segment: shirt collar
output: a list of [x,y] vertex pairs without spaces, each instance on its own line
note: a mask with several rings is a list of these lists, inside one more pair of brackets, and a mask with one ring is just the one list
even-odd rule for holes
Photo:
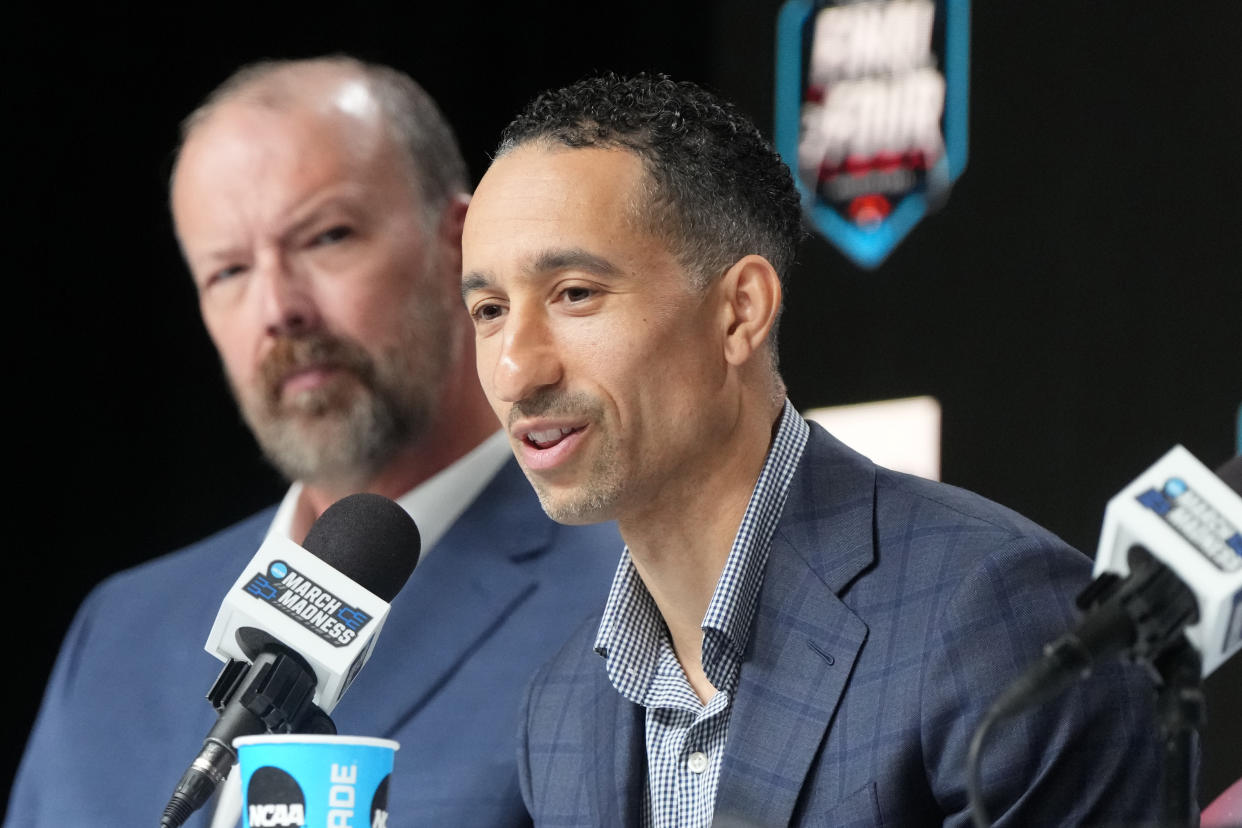
[[[747,506],[720,579],[703,620],[704,639],[702,659],[705,674],[716,688],[732,691],[742,654],[746,647],[773,534],[783,508],[791,478],[803,454],[810,428],[787,399],[764,464]],[[610,679],[620,694],[641,705],[657,669],[660,638],[667,636],[667,629],[655,604],[637,572],[627,546],[618,565],[595,642],[595,651],[605,658]]]
[[[427,554],[512,455],[504,430],[498,430],[465,455],[395,500],[411,515],[419,529],[423,558]],[[295,481],[284,496],[268,529],[268,535],[289,536],[303,485],[300,481]]]
[[702,655],[705,674],[716,688],[731,684],[734,677],[713,675],[713,667],[721,664],[722,647],[730,647],[732,657],[739,662],[747,644],[774,532],[784,507],[789,486],[809,436],[809,426],[787,399],[767,457],[741,521],[726,563],[702,623],[705,635]]

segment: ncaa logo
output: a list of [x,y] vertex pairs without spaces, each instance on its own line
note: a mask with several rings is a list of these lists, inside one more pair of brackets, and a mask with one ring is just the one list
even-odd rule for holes
[[301,787],[291,775],[282,769],[272,766],[266,766],[256,769],[249,779],[246,794],[246,821],[249,828],[295,828],[306,825],[306,801]]

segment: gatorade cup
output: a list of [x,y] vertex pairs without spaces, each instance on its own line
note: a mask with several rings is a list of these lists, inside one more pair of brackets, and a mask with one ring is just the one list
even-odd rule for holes
[[388,819],[388,786],[398,743],[392,740],[357,736],[327,735],[282,735],[241,736],[233,741],[238,753],[243,800],[242,828],[266,828],[296,826],[311,828],[386,828]]

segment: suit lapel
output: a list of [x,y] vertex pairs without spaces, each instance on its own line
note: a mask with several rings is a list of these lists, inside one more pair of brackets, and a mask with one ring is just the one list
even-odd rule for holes
[[[353,699],[366,699],[366,709],[350,706],[350,724],[364,732],[391,736],[413,717],[466,657],[482,643],[515,606],[535,588],[535,580],[521,563],[548,546],[553,526],[541,517],[542,513],[529,486],[513,459],[509,461],[417,567],[394,602],[373,657],[342,705]],[[376,688],[373,693],[362,689],[363,682]]]
[[837,597],[874,559],[873,527],[875,466],[812,424],[812,435],[795,476],[775,535],[732,710],[728,740],[717,792],[716,815],[723,825],[784,825],[790,823],[800,792],[849,679],[850,673],[867,636],[867,626]]
[[639,826],[647,773],[645,754],[645,709],[623,698],[609,681],[601,659],[595,686],[595,704],[589,707],[592,721],[585,723],[585,732],[593,732],[597,761],[588,763],[587,784],[591,802],[597,804],[599,812],[595,814],[591,824],[603,826]]

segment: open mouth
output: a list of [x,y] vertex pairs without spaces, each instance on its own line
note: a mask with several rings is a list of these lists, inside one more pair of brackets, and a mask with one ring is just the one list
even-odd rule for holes
[[557,445],[569,435],[582,429],[574,427],[565,427],[527,432],[523,437],[524,442],[537,449],[543,450],[551,448]]

